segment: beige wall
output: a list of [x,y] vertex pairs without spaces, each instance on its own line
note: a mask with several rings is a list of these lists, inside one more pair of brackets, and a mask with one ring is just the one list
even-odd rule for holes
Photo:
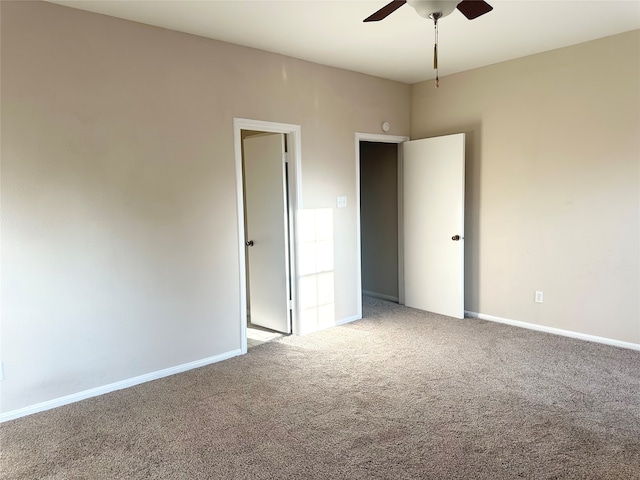
[[2,172],[2,356],[5,378],[1,385],[1,410],[5,412],[121,380],[240,349],[238,250],[233,132],[233,117],[238,117],[302,125],[302,208],[335,208],[337,196],[347,195],[349,207],[334,211],[335,291],[335,319],[339,320],[357,315],[355,132],[378,132],[383,119],[394,125],[392,135],[409,134],[410,86],[224,43],[44,3],[2,1],[2,11]]
[[385,298],[398,300],[398,181],[397,177],[398,159],[398,145],[391,143],[360,142],[361,229],[362,283],[363,291],[381,295]]
[[[430,81],[412,86],[412,139],[459,132],[467,132],[466,251],[466,310],[640,344],[639,258],[640,182],[640,31],[635,31],[442,78],[438,91]],[[534,290],[544,291],[544,304],[534,304]]]

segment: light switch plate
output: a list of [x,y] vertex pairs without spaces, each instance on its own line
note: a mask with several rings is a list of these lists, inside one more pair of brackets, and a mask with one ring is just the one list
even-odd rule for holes
[[340,196],[342,197],[337,197],[337,207],[340,208],[345,208],[347,205],[347,197],[345,196]]

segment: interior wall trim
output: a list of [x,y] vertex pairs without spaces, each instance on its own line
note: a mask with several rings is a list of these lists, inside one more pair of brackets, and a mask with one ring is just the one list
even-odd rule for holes
[[335,326],[337,326],[347,324],[352,322],[358,320],[362,319],[362,315],[355,315],[350,317],[349,317],[338,320],[335,322]]
[[[399,220],[398,231],[399,235],[398,254],[399,303],[404,305],[404,263],[403,240],[402,208],[402,148],[399,146],[404,142],[409,141],[411,137],[405,136],[379,134],[356,132],[355,137],[356,198],[359,203],[361,194],[360,175],[360,143],[364,141],[368,142],[387,143],[394,143],[398,145],[398,166]],[[362,318],[363,305],[362,304],[362,273],[361,228],[360,207],[356,208],[356,246],[357,250],[356,259],[356,295],[359,300],[357,304],[357,312],[355,316],[350,318],[357,319]]]
[[306,329],[299,332],[298,335],[303,336],[301,335],[306,335],[321,331],[330,328],[337,326],[346,324],[362,319],[362,315],[356,315],[348,317],[341,319],[336,320],[333,323],[320,326],[317,326]]
[[291,297],[293,301],[292,320],[292,333],[296,335],[302,335],[304,330],[300,317],[298,305],[300,304],[298,297],[299,279],[297,265],[298,252],[297,239],[297,215],[299,210],[303,209],[301,170],[302,149],[301,142],[301,126],[297,125],[234,117],[233,121],[234,133],[234,147],[236,178],[236,199],[238,226],[238,252],[239,284],[239,325],[242,355],[247,353],[247,333],[246,329],[248,308],[247,307],[245,227],[244,182],[242,151],[242,130],[250,130],[268,133],[281,133],[287,135],[290,148],[288,152],[290,181],[289,210],[290,247],[291,251],[289,262],[292,279],[291,284]]
[[204,366],[222,361],[237,356],[241,354],[241,350],[238,349],[218,355],[187,363],[120,381],[83,391],[61,397],[0,414],[0,423],[48,410],[90,398],[137,385]]
[[465,316],[493,322],[505,324],[509,325],[568,337],[623,348],[640,351],[640,344],[602,337],[583,333],[560,329],[552,327],[524,322],[471,311],[465,311]]

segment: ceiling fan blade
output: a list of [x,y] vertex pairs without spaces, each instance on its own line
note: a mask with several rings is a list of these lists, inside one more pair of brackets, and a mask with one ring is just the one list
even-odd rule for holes
[[457,6],[457,8],[467,19],[472,20],[493,10],[493,7],[489,5],[489,4],[482,0],[462,0]]
[[370,16],[365,19],[364,22],[370,22],[379,21],[385,18],[406,3],[406,0],[394,0]]

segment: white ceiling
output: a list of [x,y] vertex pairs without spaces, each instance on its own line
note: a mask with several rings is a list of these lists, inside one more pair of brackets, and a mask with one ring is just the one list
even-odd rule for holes
[[[420,17],[408,3],[381,22],[363,23],[362,20],[386,4],[390,0],[226,0],[85,0],[63,1],[55,0],[54,3],[278,53],[306,60],[412,84],[432,78],[433,21]],[[441,76],[640,28],[640,0],[488,0],[495,10],[470,22],[458,10],[439,21],[439,64]],[[593,58],[594,69],[598,69],[598,58]]]

